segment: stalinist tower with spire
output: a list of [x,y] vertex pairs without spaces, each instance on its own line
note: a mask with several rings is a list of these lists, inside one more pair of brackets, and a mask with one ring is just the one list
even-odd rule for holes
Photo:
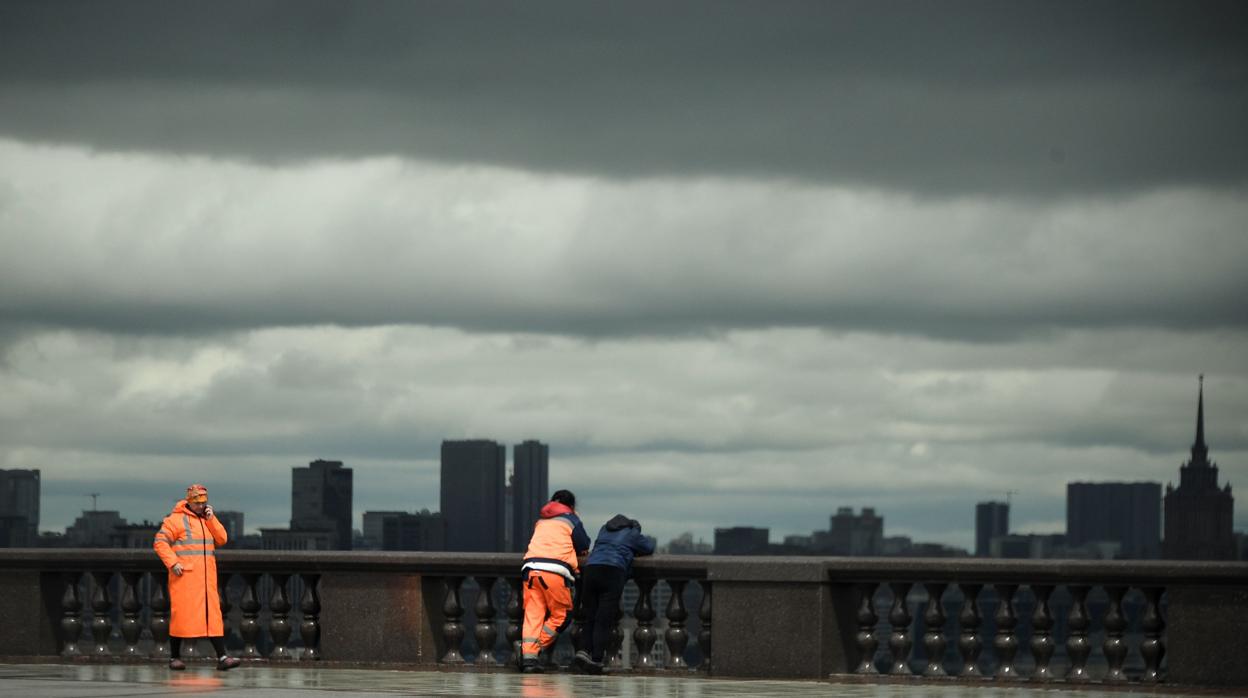
[[1217,465],[1208,460],[1208,450],[1204,438],[1203,407],[1203,374],[1200,381],[1195,441],[1191,447],[1191,459],[1180,467],[1180,483],[1178,487],[1168,484],[1164,498],[1164,528],[1163,557],[1167,559],[1186,560],[1234,560],[1233,517],[1233,500],[1230,483],[1219,489]]

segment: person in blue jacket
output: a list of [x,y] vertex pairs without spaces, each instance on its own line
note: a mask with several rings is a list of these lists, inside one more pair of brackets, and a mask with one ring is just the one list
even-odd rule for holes
[[582,572],[583,592],[582,607],[585,621],[574,661],[584,672],[597,674],[602,672],[605,651],[614,627],[622,591],[630,572],[634,557],[654,554],[655,539],[642,535],[639,522],[618,513],[600,529]]

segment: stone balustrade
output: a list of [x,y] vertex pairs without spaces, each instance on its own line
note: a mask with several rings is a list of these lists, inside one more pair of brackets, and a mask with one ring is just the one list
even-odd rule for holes
[[[1248,564],[1141,561],[1122,562],[943,559],[659,556],[638,560],[608,662],[615,670],[639,672],[703,671],[713,676],[821,679],[841,675],[867,680],[940,680],[1126,683],[1133,682],[1248,687],[1248,663],[1242,662],[1243,628],[1248,626]],[[521,624],[519,554],[475,553],[225,551],[218,551],[220,591],[231,651],[249,661],[393,664],[485,671],[508,666]],[[0,658],[58,657],[75,661],[146,661],[168,655],[169,604],[164,570],[150,550],[0,549]],[[547,660],[566,664],[572,651],[564,646]],[[578,637],[583,620],[577,614],[568,636]]]

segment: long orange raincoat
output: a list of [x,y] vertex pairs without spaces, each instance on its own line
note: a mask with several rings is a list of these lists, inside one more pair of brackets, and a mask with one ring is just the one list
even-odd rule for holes
[[[171,607],[169,635],[182,638],[216,637],[225,635],[217,584],[216,547],[225,544],[228,538],[225,529],[215,516],[207,519],[201,518],[189,509],[184,499],[177,503],[156,534],[153,547],[168,570],[168,584]],[[183,574],[179,577],[172,572],[173,565],[182,564]]]

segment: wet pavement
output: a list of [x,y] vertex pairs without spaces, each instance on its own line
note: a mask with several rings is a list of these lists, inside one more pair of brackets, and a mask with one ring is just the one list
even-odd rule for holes
[[[1059,686],[935,684],[870,684],[760,680],[748,681],[672,676],[587,676],[567,674],[529,675],[497,673],[440,672],[308,667],[248,666],[222,673],[207,665],[173,673],[162,664],[140,665],[0,664],[0,695],[27,698],[108,698],[197,695],[202,694],[264,698],[291,698],[306,695],[328,698],[402,696],[564,698],[591,696],[606,698],[803,698],[819,696],[843,696],[852,698],[1100,698],[1128,695],[1122,690],[1100,690],[1094,687],[1072,690]],[[1167,696],[1205,695],[1209,692],[1188,693],[1168,689]]]

